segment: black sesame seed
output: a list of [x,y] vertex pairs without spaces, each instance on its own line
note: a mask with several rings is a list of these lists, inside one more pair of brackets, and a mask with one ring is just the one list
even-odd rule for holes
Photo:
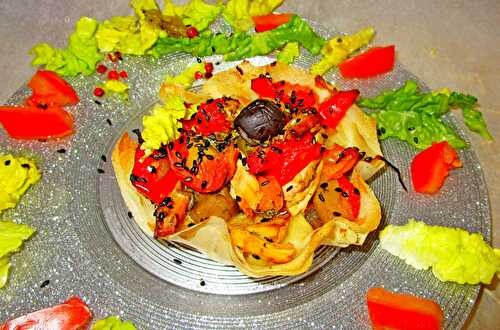
[[201,280],[200,283],[201,286],[205,286],[206,284],[204,280]]
[[60,149],[59,150],[58,148],[57,153],[61,153],[62,154],[66,153],[66,150],[63,148]]
[[168,144],[168,147],[171,151],[174,147],[174,144],[175,143],[171,142]]
[[374,159],[371,157],[367,157],[363,160],[367,162],[370,162]]
[[353,192],[357,195],[361,194],[360,193],[360,192],[358,188],[354,188]]
[[97,171],[99,174],[102,174],[106,172],[102,169],[98,168]]
[[239,202],[242,200],[240,196],[236,196],[235,199],[238,203]]
[[342,196],[346,198],[350,196],[349,195],[348,192],[344,191],[342,192]]
[[336,211],[332,213],[334,214],[333,215],[337,217],[341,216],[341,213]]
[[383,127],[381,127],[380,130],[381,133],[384,134],[386,133],[386,129]]
[[206,157],[208,160],[213,160],[214,158],[214,156],[207,154]]
[[291,191],[294,187],[295,186],[291,185],[287,187],[286,190],[287,192]]
[[182,261],[176,258],[175,259],[174,257],[173,262],[179,265],[183,264],[182,263]]
[[246,166],[247,162],[247,158],[245,157],[244,157],[240,160],[242,161],[242,165],[245,166]]
[[201,188],[204,189],[205,189],[208,184],[209,183],[205,180],[204,180],[201,185]]
[[27,169],[30,169],[30,165],[26,163],[25,163],[20,166]]
[[197,57],[196,60],[198,63],[202,63],[202,62],[201,58]]
[[106,163],[107,159],[105,155],[101,155],[101,159],[104,163],[105,161]]
[[182,156],[180,152],[176,151],[175,154],[176,157],[180,159],[182,159]]
[[271,218],[263,218],[259,221],[262,223],[265,223],[270,221],[273,219]]
[[11,160],[6,160],[4,163],[5,166],[9,166],[11,164]]
[[190,170],[190,173],[196,176],[199,170],[199,168],[195,165],[193,165]]
[[46,279],[48,280],[43,281],[40,286],[40,288],[43,288],[50,284],[50,280]]
[[128,211],[127,215],[129,218],[133,218],[133,216],[132,212]]
[[321,134],[322,138],[327,139],[328,139],[328,135],[324,133]]
[[260,256],[253,254],[252,253],[252,257],[258,260],[260,260]]
[[153,166],[147,166],[147,170],[148,172],[153,174],[157,173],[157,171],[155,167]]
[[271,238],[265,237],[265,240],[270,243],[273,243],[273,240]]
[[328,182],[324,182],[323,183],[322,182],[320,186],[322,189],[326,189],[328,186]]
[[94,104],[95,103],[98,105],[102,105],[102,103],[100,101],[96,100],[94,100]]
[[319,193],[318,196],[321,202],[325,202],[325,197],[321,194],[323,193]]
[[414,137],[413,139],[415,143],[418,143],[419,139],[418,141],[418,137]]
[[408,131],[412,131],[415,130],[415,127],[408,127]]
[[340,187],[336,187],[335,190],[335,191],[340,193],[341,191],[342,193],[342,189]]
[[271,182],[268,180],[264,181],[261,183],[261,186],[265,186],[269,184]]
[[216,50],[214,46],[211,47],[212,53],[216,53]]
[[194,223],[189,223],[187,226],[187,227],[191,227],[195,225]]
[[176,162],[175,161],[174,166],[179,168],[183,168],[185,166],[180,162]]
[[187,177],[182,180],[185,182],[190,182],[194,179],[191,177]]
[[161,221],[165,218],[165,213],[163,212],[161,212],[157,214],[157,219]]

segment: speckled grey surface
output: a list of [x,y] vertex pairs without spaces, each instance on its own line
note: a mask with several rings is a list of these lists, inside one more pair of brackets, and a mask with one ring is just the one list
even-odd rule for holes
[[[109,226],[110,221],[121,221],[135,235],[143,235],[138,228],[131,227],[117,189],[113,187],[113,174],[109,163],[103,163],[100,155],[109,155],[114,140],[126,129],[135,127],[142,112],[155,100],[160,80],[164,73],[180,72],[189,59],[185,55],[159,59],[126,59],[132,87],[131,103],[127,105],[117,101],[96,105],[91,94],[96,77],[72,79],[83,101],[72,109],[79,129],[74,137],[47,143],[1,140],[2,149],[31,153],[38,159],[44,174],[42,181],[30,190],[17,209],[6,213],[6,217],[19,219],[38,228],[38,233],[26,246],[22,254],[14,256],[14,270],[10,285],[1,293],[0,304],[8,308],[0,310],[0,320],[60,302],[71,295],[80,295],[91,307],[97,319],[112,313],[134,321],[139,329],[178,328],[282,328],[286,327],[309,328],[370,328],[364,298],[369,287],[382,285],[391,290],[409,292],[438,301],[446,313],[446,328],[454,329],[462,325],[477,295],[478,287],[438,282],[428,271],[416,271],[378,247],[377,232],[371,234],[364,246],[344,249],[319,270],[302,280],[272,291],[250,294],[257,289],[247,285],[245,295],[206,294],[212,285],[220,290],[232,278],[208,278],[202,288],[197,281],[181,284],[192,291],[171,283],[178,279],[162,280],[154,276],[129,257],[113,238]],[[371,183],[382,203],[384,216],[382,226],[388,223],[403,224],[410,215],[433,224],[452,225],[490,237],[490,220],[484,181],[474,153],[470,150],[459,153],[465,168],[454,172],[441,193],[432,198],[404,192],[398,184],[395,174],[387,170]],[[383,77],[356,85],[364,95],[372,95],[383,89],[400,86],[406,78],[415,78],[399,66],[395,71]],[[383,143],[384,154],[401,168],[406,168],[415,151],[403,143],[391,140]],[[169,265],[175,265],[169,253],[176,248],[155,244],[156,255]],[[326,77],[343,88],[351,86],[331,73]],[[17,103],[27,94],[24,88],[9,101]],[[297,64],[306,65],[312,60],[305,55]],[[52,282],[43,289],[38,286],[48,278]],[[105,169],[105,174],[97,174],[97,168]],[[61,148],[68,150],[65,154],[56,153]],[[405,181],[409,182],[408,173],[404,172]],[[195,256],[199,263],[204,258]]]

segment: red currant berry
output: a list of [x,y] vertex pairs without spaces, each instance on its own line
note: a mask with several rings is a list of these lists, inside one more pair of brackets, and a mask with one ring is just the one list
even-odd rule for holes
[[119,76],[122,78],[128,78],[128,75],[126,71],[122,70],[121,72],[120,70]]
[[102,74],[106,72],[107,71],[107,67],[105,65],[101,64],[97,66],[96,71],[100,74]]
[[195,71],[194,78],[197,80],[199,80],[203,78],[203,74],[199,71],[197,71],[196,73]]
[[94,90],[94,95],[97,97],[102,97],[105,93],[105,92],[102,88],[98,87],[97,86]]
[[108,79],[113,80],[117,80],[119,79],[119,75],[117,71],[116,70],[112,70],[108,72]]
[[199,34],[198,30],[195,27],[191,26],[186,29],[186,33],[188,37],[189,38],[193,38],[198,36]]
[[205,64],[205,71],[208,73],[212,73],[214,69],[214,67],[212,63],[208,62],[206,63]]

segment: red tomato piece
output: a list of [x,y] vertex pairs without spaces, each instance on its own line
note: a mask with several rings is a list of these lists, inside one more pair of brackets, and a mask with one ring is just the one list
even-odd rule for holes
[[47,329],[70,330],[84,329],[91,319],[92,315],[87,305],[78,297],[73,297],[62,304],[30,313],[26,315],[6,322],[2,325],[0,325],[0,330],[26,330]]
[[367,295],[367,302],[370,318],[374,329],[394,329],[415,330],[419,329],[436,330],[441,329],[441,325],[444,318],[443,312],[438,304],[431,300],[414,296],[414,295],[393,293],[382,288],[369,288]]
[[156,204],[163,202],[170,194],[173,190],[178,181],[177,175],[171,170],[167,152],[165,148],[155,151],[149,156],[144,159],[144,150],[140,149],[140,144],[136,149],[134,166],[130,178],[132,183],[137,190]]
[[32,96],[26,100],[26,104],[33,106],[58,106],[75,105],[80,101],[78,95],[69,83],[68,83],[54,72],[45,70],[38,70],[28,83],[28,87],[32,89]]
[[262,32],[274,29],[279,26],[285,24],[289,22],[293,15],[294,14],[275,14],[271,13],[271,14],[259,16],[253,16],[252,19],[255,25],[255,32]]
[[341,75],[345,78],[367,78],[391,71],[393,69],[395,61],[395,46],[393,45],[386,47],[375,47],[370,49],[339,64],[339,68]]
[[283,141],[275,142],[269,147],[265,148],[259,147],[248,155],[247,160],[250,173],[257,175],[261,175],[274,176],[282,186],[290,181],[303,169],[312,161],[319,159],[321,154],[321,144],[312,142],[314,137],[311,133],[307,133],[298,138],[292,137]]
[[44,110],[39,108],[31,107],[0,106],[0,122],[11,138],[12,137],[18,139],[48,139],[66,136],[73,133],[73,119],[70,113],[57,106],[51,107]]
[[359,90],[350,90],[348,91],[337,91],[328,99],[319,105],[319,109],[318,110],[319,114],[322,118],[322,125],[325,125],[330,128],[334,129],[338,124],[344,116],[347,111],[352,105],[355,101],[359,94]]
[[463,166],[462,165],[455,150],[445,141],[437,143],[433,143],[431,147],[428,148],[416,155],[411,164],[411,175],[414,188],[416,192],[431,194],[436,193],[442,186],[446,178],[449,174],[449,170],[456,168]]

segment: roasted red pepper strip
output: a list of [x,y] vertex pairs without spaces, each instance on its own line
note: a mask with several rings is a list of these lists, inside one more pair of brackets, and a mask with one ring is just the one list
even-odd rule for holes
[[64,303],[59,305],[34,312],[9,321],[0,326],[0,330],[29,330],[46,329],[69,330],[73,330],[84,329],[89,322],[92,316],[88,307],[79,297],[72,297]]
[[130,178],[132,183],[137,190],[156,204],[159,204],[167,198],[173,190],[178,181],[176,173],[170,169],[170,163],[168,159],[167,151],[163,147],[159,150],[154,151],[151,155],[143,159],[145,154],[139,145],[136,150],[134,166]]
[[247,160],[250,173],[255,174],[274,176],[282,186],[293,179],[296,175],[312,161],[319,159],[321,155],[321,145],[318,143],[314,143],[314,137],[311,133],[307,133],[298,138],[292,137],[286,140],[273,143],[270,147],[266,148],[259,147],[248,155]]
[[416,329],[437,330],[441,328],[441,324],[444,318],[443,313],[439,305],[431,300],[418,297],[407,294],[401,294],[393,293],[382,288],[369,288],[367,296],[367,302],[370,318],[374,329],[397,329],[412,330]]
[[239,151],[232,145],[227,146],[222,152],[219,152],[209,144],[208,138],[197,142],[193,141],[194,137],[189,137],[185,135],[181,135],[176,141],[169,144],[168,149],[169,158],[172,170],[175,172],[183,184],[199,192],[204,193],[214,192],[222,188],[231,178],[234,175]]
[[284,81],[280,81],[273,83],[271,78],[261,74],[260,76],[251,80],[251,89],[262,98],[270,98],[285,104],[285,107],[292,113],[297,112],[300,110],[316,107],[318,100],[316,93],[308,87],[297,84],[293,84]]
[[231,129],[231,122],[227,120],[227,117],[223,107],[226,105],[226,99],[222,98],[208,101],[200,105],[196,114],[189,120],[183,121],[183,128],[187,131],[193,131],[200,135],[207,136],[214,133],[228,133]]
[[367,78],[391,71],[393,69],[395,61],[395,46],[393,45],[386,47],[375,47],[370,49],[339,64],[339,68],[341,75],[345,78]]
[[21,139],[48,139],[66,136],[73,133],[73,119],[71,115],[60,107],[52,107],[45,109],[30,107],[0,106],[0,122],[10,137]]
[[294,14],[275,14],[271,13],[271,14],[260,16],[253,16],[252,19],[255,25],[255,32],[262,32],[266,31],[271,30],[279,26],[288,22]]
[[341,194],[342,198],[346,198],[351,208],[351,214],[346,218],[355,219],[359,216],[360,204],[361,200],[359,191],[349,180],[346,176],[342,176],[337,179],[338,184],[341,190],[342,190]]
[[411,173],[413,185],[416,192],[431,194],[436,193],[442,186],[451,169],[461,167],[462,165],[455,150],[445,141],[434,144],[430,147],[416,155],[411,164]]
[[322,119],[322,124],[330,128],[334,129],[338,124],[344,116],[347,111],[352,105],[355,101],[359,94],[359,90],[351,90],[347,91],[337,91],[328,99],[319,105],[318,112]]
[[323,165],[322,175],[329,180],[333,179],[337,179],[350,171],[358,162],[362,157],[358,149],[353,147],[345,148],[335,144],[332,148],[326,150],[323,154]]
[[79,102],[79,98],[77,94],[70,84],[68,83],[54,72],[43,70],[38,70],[28,83],[28,87],[32,88],[32,96],[26,100],[26,104],[37,107],[41,105],[46,106],[59,106],[74,105]]

